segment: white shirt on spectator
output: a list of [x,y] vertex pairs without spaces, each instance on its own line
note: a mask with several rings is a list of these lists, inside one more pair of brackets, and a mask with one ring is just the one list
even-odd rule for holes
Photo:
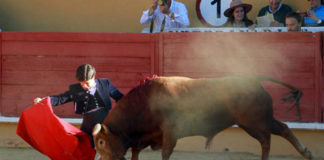
[[140,21],[141,24],[146,25],[151,23],[152,19],[156,19],[156,29],[160,30],[163,19],[165,18],[165,28],[185,28],[189,26],[190,24],[187,10],[184,4],[180,2],[177,2],[173,0],[171,0],[170,12],[174,14],[174,18],[176,19],[173,19],[167,15],[160,12],[159,5],[157,5],[157,7],[153,14],[150,17],[149,14],[149,9],[145,11],[144,10],[141,18]]

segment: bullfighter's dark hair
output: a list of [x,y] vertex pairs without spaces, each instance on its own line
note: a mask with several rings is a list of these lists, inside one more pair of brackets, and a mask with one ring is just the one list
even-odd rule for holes
[[297,23],[301,23],[302,19],[300,14],[296,12],[289,12],[288,14],[287,12],[286,18],[294,18],[299,22]]
[[76,79],[81,82],[82,81],[86,81],[91,79],[95,77],[96,73],[96,71],[94,67],[92,65],[88,64],[83,64],[79,66],[76,71]]

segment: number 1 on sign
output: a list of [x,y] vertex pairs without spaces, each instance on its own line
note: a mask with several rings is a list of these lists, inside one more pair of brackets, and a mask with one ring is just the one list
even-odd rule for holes
[[216,11],[216,16],[217,18],[221,18],[221,0],[213,0],[211,3],[211,5],[213,5],[217,4]]
[[226,9],[230,7],[231,0],[197,0],[196,5],[196,9],[197,15],[200,21],[207,26],[220,26],[227,22],[227,17],[223,14]]

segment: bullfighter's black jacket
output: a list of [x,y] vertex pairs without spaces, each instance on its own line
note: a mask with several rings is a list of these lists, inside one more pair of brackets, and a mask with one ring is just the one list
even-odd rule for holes
[[[67,103],[68,102],[74,101],[75,107],[75,112],[78,114],[82,114],[86,112],[88,107],[89,103],[86,102],[87,97],[85,97],[89,94],[84,90],[80,84],[81,83],[77,83],[69,86],[69,90],[61,94],[57,95],[50,96],[52,106],[56,106]],[[108,112],[111,108],[111,104],[110,97],[117,101],[124,95],[115,88],[111,82],[107,79],[97,79],[95,80],[96,84],[96,94],[98,97],[100,102],[104,102],[102,103]]]

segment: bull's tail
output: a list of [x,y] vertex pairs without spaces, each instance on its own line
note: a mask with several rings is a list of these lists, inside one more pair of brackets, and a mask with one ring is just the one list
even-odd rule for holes
[[303,94],[301,90],[289,84],[271,77],[261,76],[257,76],[258,79],[262,81],[271,81],[278,84],[285,86],[290,89],[292,90],[284,95],[286,96],[280,99],[285,102],[296,102],[285,112],[288,112],[294,108],[295,106],[297,110],[297,114],[299,118],[300,121],[302,118],[302,117],[300,109],[300,100]]

